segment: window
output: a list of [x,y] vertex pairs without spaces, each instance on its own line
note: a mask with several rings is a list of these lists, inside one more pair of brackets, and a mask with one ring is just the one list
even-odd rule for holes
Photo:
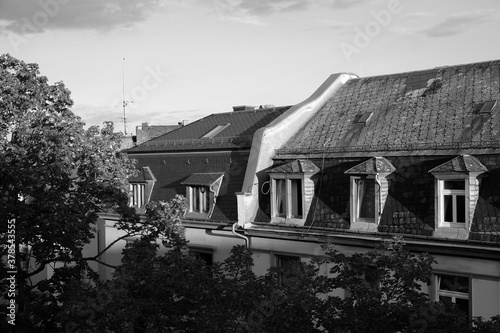
[[361,178],[354,178],[353,181],[354,203],[354,207],[355,221],[363,222],[367,222],[374,223],[376,219],[377,209],[377,194],[380,189],[376,185],[375,179]]
[[288,284],[292,283],[293,279],[298,268],[300,263],[300,259],[298,256],[280,255],[275,256],[277,260],[278,274],[278,281],[279,285]]
[[396,170],[390,161],[383,157],[373,157],[350,168],[345,173],[351,175],[350,180],[350,230],[377,231],[378,225],[387,196],[392,178],[392,173]]
[[229,123],[225,124],[223,124],[215,126],[214,128],[201,137],[201,139],[210,139],[212,138],[223,131],[226,128],[231,124]]
[[267,171],[270,177],[270,187],[271,223],[283,223],[291,225],[304,226],[313,199],[315,183],[312,176],[321,170],[312,162],[308,160],[297,159],[274,167]]
[[444,302],[450,302],[454,304],[470,319],[470,300],[469,292],[470,288],[469,281],[469,277],[465,276],[459,276],[443,274],[436,274],[436,300]]
[[435,227],[434,236],[440,237],[464,239],[468,239],[474,213],[478,201],[480,185],[482,174],[489,170],[476,158],[469,155],[460,155],[428,171],[435,177]]
[[204,219],[209,218],[213,212],[222,182],[224,173],[194,173],[181,183],[182,184],[186,185],[186,197],[188,201],[188,210],[186,214],[186,217],[197,219]]
[[437,212],[437,226],[440,228],[464,228],[468,229],[469,220],[468,216],[469,206],[469,197],[468,193],[469,183],[469,179],[440,179],[436,180]]
[[213,264],[213,255],[211,252],[199,251],[195,251],[191,250],[194,254],[197,259],[202,261],[208,266],[212,266]]
[[464,227],[466,219],[466,211],[465,180],[443,180],[439,183],[441,188],[440,200],[442,204],[441,215],[441,225],[456,226]]
[[145,206],[149,201],[151,197],[156,179],[149,167],[142,167],[137,170],[139,171],[137,175],[128,179],[129,183],[129,189],[130,193],[129,202],[129,206],[133,206],[137,208],[141,208]]
[[288,218],[303,218],[303,198],[302,179],[291,179],[285,178],[283,179],[274,179],[273,182],[274,194],[273,198],[274,202],[274,216]]
[[200,213],[208,213],[210,209],[210,189],[206,186],[189,186],[190,197],[189,204],[190,202],[189,212]]
[[129,206],[142,207],[145,205],[145,189],[146,185],[142,184],[134,183],[135,184],[130,184],[129,187],[131,195],[129,199]]

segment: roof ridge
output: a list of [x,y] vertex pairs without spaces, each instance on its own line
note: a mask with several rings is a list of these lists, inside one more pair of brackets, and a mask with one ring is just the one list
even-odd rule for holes
[[[358,77],[358,81],[360,79],[364,79],[382,77],[392,76],[395,75],[412,74],[425,72],[447,68],[462,67],[464,66],[477,65],[489,63],[499,62],[500,64],[500,59],[494,59],[496,60],[491,60],[476,62],[458,64],[437,66],[432,68],[423,69],[410,71],[397,72],[386,74],[381,74],[366,76]],[[355,80],[357,79],[352,79]]]

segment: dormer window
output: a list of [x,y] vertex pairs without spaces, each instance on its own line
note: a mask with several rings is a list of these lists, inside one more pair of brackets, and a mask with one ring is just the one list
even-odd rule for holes
[[321,170],[316,165],[307,160],[297,160],[275,167],[268,171],[270,177],[271,193],[271,223],[284,223],[298,225],[304,225],[307,214],[311,204],[314,191],[314,183],[310,177]]
[[387,195],[389,186],[389,176],[395,169],[391,162],[382,157],[374,157],[349,169],[345,173],[350,175],[350,194],[351,198],[350,203],[350,220],[351,224],[350,229],[353,230],[376,231],[378,226]]
[[460,239],[467,239],[478,198],[480,184],[478,176],[487,171],[487,169],[479,160],[472,156],[468,155],[461,155],[428,171],[436,177],[435,186],[435,227],[434,236],[447,238],[454,237]]
[[139,208],[143,208],[150,200],[156,179],[149,167],[141,167],[139,171],[138,175],[129,179],[129,206]]
[[224,174],[225,173],[195,173],[190,176],[180,184],[186,185],[186,196],[188,203],[188,210],[186,214],[186,217],[198,219],[199,218],[208,218],[212,215]]

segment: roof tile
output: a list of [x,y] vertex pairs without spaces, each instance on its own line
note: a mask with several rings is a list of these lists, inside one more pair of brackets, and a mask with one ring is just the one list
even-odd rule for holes
[[[405,147],[418,145],[420,150],[443,150],[447,147],[468,145],[479,150],[486,141],[494,141],[496,148],[500,151],[500,102],[486,115],[474,115],[470,113],[476,104],[500,99],[500,60],[487,62],[445,67],[429,70],[353,79],[340,88],[299,132],[276,153],[280,155],[302,155],[306,156],[310,153],[337,151],[342,147],[346,152],[359,150],[370,151],[385,146],[387,151],[412,150]],[[355,123],[359,116],[373,111],[372,118],[365,124]]]

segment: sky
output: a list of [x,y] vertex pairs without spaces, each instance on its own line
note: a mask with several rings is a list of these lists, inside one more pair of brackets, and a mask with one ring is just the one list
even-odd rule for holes
[[41,72],[51,83],[62,81],[71,92],[74,105],[72,109],[87,125],[99,125],[108,120],[115,122],[117,130],[123,131],[123,99],[126,103],[125,113],[127,133],[135,133],[136,126],[144,122],[154,125],[171,125],[180,122],[189,123],[213,113],[230,112],[235,105],[294,105],[308,98],[332,73],[347,72],[363,77],[500,59],[500,1],[496,0],[90,0],[0,0],[0,54],[7,53],[28,63],[38,63]]

